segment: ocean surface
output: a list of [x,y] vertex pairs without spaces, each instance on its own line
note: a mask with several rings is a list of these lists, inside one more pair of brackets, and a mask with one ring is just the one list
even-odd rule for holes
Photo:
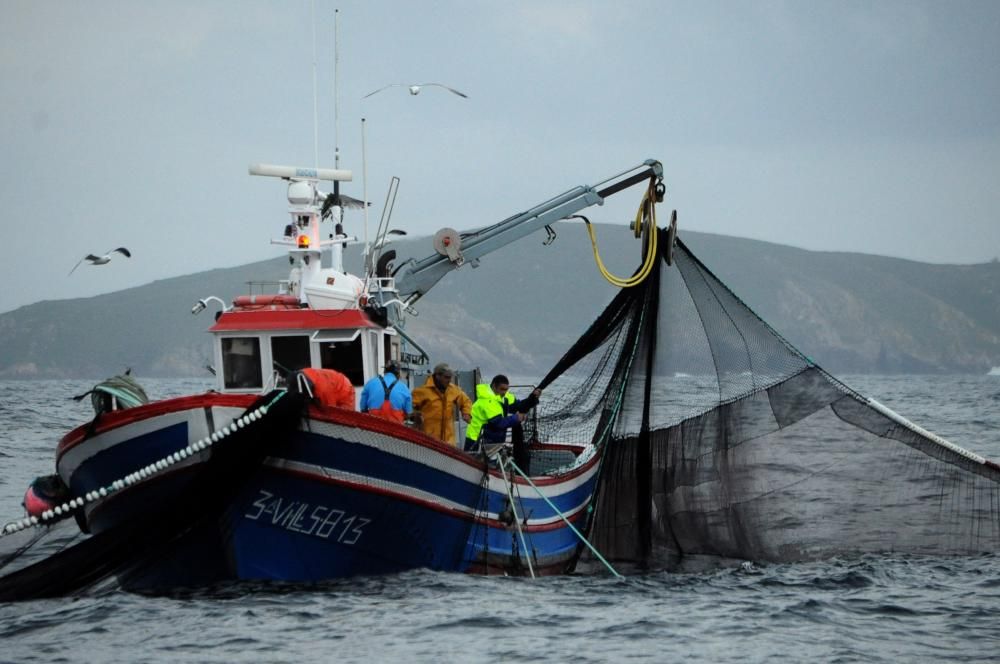
[[[421,571],[383,577],[342,580],[316,585],[250,584],[168,597],[146,597],[115,591],[73,598],[0,605],[0,662],[223,662],[364,661],[449,662],[522,661],[616,662],[620,661],[693,662],[821,661],[825,662],[1000,661],[1000,554],[973,558],[944,559],[882,556],[787,565],[742,564],[699,574],[646,573],[617,580],[605,575],[579,575],[540,579],[479,577]],[[90,401],[74,402],[69,398],[92,387],[88,381],[0,382],[0,523],[20,517],[22,492],[35,476],[53,472],[55,444],[67,430],[91,418]],[[844,382],[948,440],[993,459],[1000,459],[1000,376],[845,376]],[[187,380],[144,380],[152,399],[208,389],[208,382]]]

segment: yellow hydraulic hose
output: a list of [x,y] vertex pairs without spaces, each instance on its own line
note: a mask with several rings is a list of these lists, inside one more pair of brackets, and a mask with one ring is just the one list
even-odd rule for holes
[[[651,180],[649,186],[638,208],[634,225],[636,237],[641,237],[642,233],[646,233],[647,239],[643,264],[637,273],[631,277],[623,279],[612,274],[608,271],[599,255],[595,233],[591,224],[588,220],[586,225],[593,249],[595,261],[602,275],[612,284],[621,288],[636,286],[646,279],[651,272],[657,257],[657,229],[655,211],[655,185]],[[646,213],[648,204],[648,215]]]

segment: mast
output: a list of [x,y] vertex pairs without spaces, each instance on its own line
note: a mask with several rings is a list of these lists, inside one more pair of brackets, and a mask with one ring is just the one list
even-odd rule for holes
[[[305,291],[301,286],[317,282],[321,267],[321,250],[326,247],[331,248],[331,268],[343,273],[342,246],[346,236],[337,233],[333,239],[322,240],[320,232],[321,212],[323,197],[317,188],[320,181],[351,181],[352,172],[339,169],[317,169],[265,164],[251,164],[248,170],[251,175],[274,177],[288,181],[288,198],[291,221],[283,238],[279,240],[272,240],[272,244],[289,246],[290,257],[301,261],[297,279],[293,276],[290,280],[300,285],[295,292],[303,303],[307,302]],[[339,225],[343,209],[338,204],[330,208],[334,222]]]
[[[335,169],[340,169],[339,130],[339,29],[338,25],[339,9],[335,8],[334,13],[334,147]],[[340,182],[336,180],[333,183],[333,194],[335,205],[333,212],[336,234],[341,236],[343,229],[342,223],[343,215],[343,208],[340,204]],[[331,263],[339,266],[338,269],[343,270],[342,261],[342,245],[338,244],[331,247]],[[336,254],[336,262],[334,262],[334,254]]]
[[317,64],[317,50],[316,17],[315,0],[312,0],[311,4],[312,30],[312,45],[313,49],[312,70],[313,98],[314,149],[314,168],[319,169],[319,163],[318,108]]
[[[339,9],[335,8],[334,13],[334,132],[335,168],[339,169],[340,161],[339,138],[339,28],[338,23]],[[338,189],[340,185],[334,182],[335,193],[339,193]]]

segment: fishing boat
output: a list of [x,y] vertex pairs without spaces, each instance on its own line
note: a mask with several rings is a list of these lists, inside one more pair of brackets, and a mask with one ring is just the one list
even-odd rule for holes
[[[347,376],[357,393],[390,362],[401,366],[403,375],[415,375],[429,359],[403,330],[407,309],[446,273],[637,183],[650,183],[652,192],[663,176],[660,164],[652,159],[594,186],[579,186],[494,226],[463,234],[447,228],[434,235],[431,254],[389,272],[394,253],[371,253],[366,275],[348,274],[343,265],[345,207],[339,186],[353,177],[345,170],[252,165],[249,174],[286,180],[289,220],[276,244],[285,245],[291,266],[288,279],[277,284],[276,292],[241,295],[228,304],[211,295],[197,302],[192,313],[221,304],[211,328],[217,386],[211,391],[153,402],[129,401],[121,385],[95,388],[95,418],[66,434],[58,444],[55,469],[68,491],[59,504],[7,527],[9,531],[75,516],[80,528],[96,540],[129,542],[129,555],[142,562],[116,566],[115,573],[126,588],[156,591],[236,580],[312,581],[421,568],[459,572],[536,576],[572,572],[585,538],[601,457],[602,441],[529,440],[529,461],[516,465],[511,442],[469,453],[402,423],[318,401],[301,378],[302,369],[335,370]],[[149,538],[149,523],[160,522],[163,533]],[[333,192],[321,192],[321,182],[333,182]],[[383,231],[373,245],[385,246]]]
[[[56,454],[57,477],[37,488],[63,487],[47,506],[0,528],[0,601],[66,595],[107,583],[132,590],[158,592],[247,580],[308,582],[421,568],[455,572],[536,576],[594,569],[691,570],[720,565],[801,561],[868,554],[974,556],[1000,551],[1000,464],[934,434],[832,376],[762,319],[703,263],[677,235],[676,213],[660,228],[655,215],[664,194],[661,163],[649,160],[593,185],[581,185],[492,225],[462,233],[446,227],[433,236],[426,255],[399,260],[385,245],[388,224],[382,224],[359,276],[343,270],[345,200],[338,187],[351,177],[347,171],[256,165],[250,174],[287,180],[290,220],[277,243],[287,245],[291,273],[273,292],[244,294],[227,303],[208,295],[192,311],[222,305],[212,326],[217,382],[213,391],[147,403],[127,377],[94,387],[95,418],[62,437]],[[403,424],[316,400],[300,372],[337,370],[358,390],[390,360],[417,371],[428,360],[405,331],[406,317],[416,301],[446,275],[543,228],[551,245],[554,224],[571,220],[587,227],[598,272],[617,288],[612,299],[536,385],[545,392],[518,439],[469,454]],[[643,191],[630,231],[642,246],[640,264],[628,278],[613,275],[600,259],[593,226],[582,211],[634,186]],[[333,192],[320,192],[322,181],[333,181]]]

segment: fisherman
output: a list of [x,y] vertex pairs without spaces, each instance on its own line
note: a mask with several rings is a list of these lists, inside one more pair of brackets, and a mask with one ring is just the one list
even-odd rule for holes
[[[324,406],[332,406],[355,411],[355,403],[356,395],[354,387],[346,375],[336,370],[323,368],[309,368],[303,369],[298,373],[306,383],[313,400]],[[299,378],[294,378],[292,383],[297,389]]]
[[436,437],[453,446],[458,446],[453,424],[455,407],[459,409],[463,420],[468,424],[471,419],[472,401],[461,388],[452,383],[454,373],[448,364],[440,363],[434,367],[433,371],[424,384],[414,390],[412,396],[415,419],[424,433]]
[[391,360],[386,364],[384,374],[369,380],[363,388],[360,398],[359,410],[380,417],[397,422],[402,423],[412,411],[412,397],[409,389],[405,383],[400,380],[400,366],[396,361]]
[[471,420],[467,429],[464,447],[465,451],[478,451],[480,442],[494,444],[506,442],[507,429],[513,429],[516,443],[517,433],[521,431],[521,439],[523,443],[523,432],[520,425],[527,417],[526,413],[536,406],[542,391],[537,387],[525,400],[518,400],[509,390],[509,379],[503,374],[494,376],[489,385],[480,383],[476,388],[477,398],[472,407]]

